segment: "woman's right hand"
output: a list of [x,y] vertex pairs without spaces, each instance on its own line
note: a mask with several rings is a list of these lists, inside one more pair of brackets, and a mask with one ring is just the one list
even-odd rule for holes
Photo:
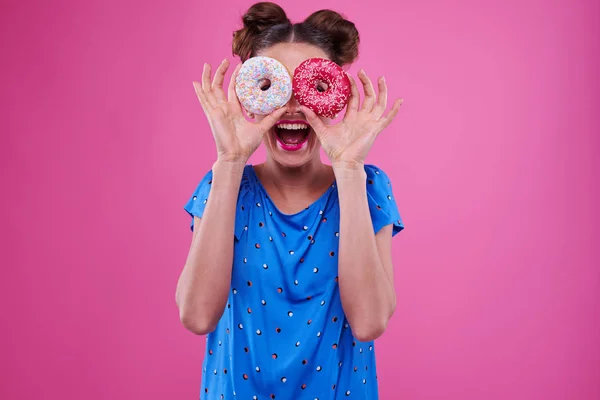
[[227,96],[224,91],[223,86],[224,77],[229,66],[229,62],[226,58],[218,68],[211,83],[211,66],[205,63],[202,78],[202,83],[193,82],[197,96],[206,115],[216,143],[219,161],[245,163],[259,146],[265,133],[273,127],[277,121],[285,112],[285,107],[281,107],[263,119],[259,122],[251,122],[244,117],[243,112],[235,91],[235,83],[236,77],[242,65],[237,66],[230,80]]

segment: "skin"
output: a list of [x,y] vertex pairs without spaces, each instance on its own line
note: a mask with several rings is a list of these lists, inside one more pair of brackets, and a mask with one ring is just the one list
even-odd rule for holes
[[[275,130],[271,128],[262,139],[266,149],[267,158],[265,163],[255,166],[255,172],[271,198],[280,211],[289,214],[297,213],[315,201],[325,192],[335,179],[333,168],[322,163],[320,157],[320,142],[315,132],[311,127],[306,145],[299,150],[292,152],[284,150],[278,146]],[[288,70],[291,76],[299,64],[306,59],[315,57],[328,58],[326,53],[318,47],[301,43],[281,43],[262,51],[258,55],[270,57],[280,61]],[[300,105],[293,96],[285,106],[285,112],[279,120],[299,120],[308,121],[301,109]],[[326,118],[316,116],[322,124],[329,124],[330,120]],[[262,121],[265,116],[256,116],[256,121]]]
[[[235,94],[234,81],[241,64],[235,69],[226,94],[223,86],[224,76],[230,64],[224,59],[211,80],[211,67],[205,63],[202,82],[193,82],[196,93],[206,115],[216,143],[218,157],[213,166],[213,180],[210,197],[202,219],[195,217],[195,228],[188,256],[177,285],[176,298],[182,324],[195,334],[206,334],[214,330],[223,313],[230,288],[234,241],[232,235],[234,228],[236,202],[243,170],[249,158],[262,142],[267,150],[266,163],[253,167],[276,206],[283,212],[291,214],[299,211],[316,200],[336,179],[340,205],[339,282],[342,305],[354,335],[360,341],[374,340],[383,333],[396,307],[391,250],[391,224],[374,234],[367,199],[364,160],[378,134],[391,123],[398,112],[402,101],[398,99],[387,114],[387,87],[383,78],[378,79],[378,96],[367,75],[361,70],[358,75],[363,87],[364,97],[362,104],[356,83],[351,76],[352,92],[343,121],[334,125],[297,103],[293,97],[286,105],[267,116],[247,121]],[[280,120],[306,120],[311,127],[307,145],[301,150],[289,152],[277,147],[273,126]],[[299,43],[280,43],[259,53],[277,59],[292,73],[302,60],[314,57],[329,58],[319,47]],[[327,154],[332,166],[324,165],[320,159],[320,147]]]

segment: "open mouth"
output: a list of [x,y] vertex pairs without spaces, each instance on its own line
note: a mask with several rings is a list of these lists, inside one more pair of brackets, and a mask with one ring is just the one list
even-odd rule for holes
[[296,151],[303,147],[309,137],[310,127],[305,121],[282,121],[275,124],[274,130],[278,143],[284,150],[291,151]]

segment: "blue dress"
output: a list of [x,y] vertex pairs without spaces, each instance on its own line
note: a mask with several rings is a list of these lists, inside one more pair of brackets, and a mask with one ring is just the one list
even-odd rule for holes
[[[200,400],[327,400],[350,399],[372,400],[378,398],[374,343],[356,341],[343,311],[337,281],[340,210],[335,181],[322,196],[307,208],[293,215],[284,214],[277,209],[258,179],[251,164],[244,169],[237,202],[232,279],[227,305],[215,331],[207,335]],[[375,233],[388,224],[393,224],[393,236],[404,228],[387,175],[374,165],[365,165],[368,202]],[[193,231],[193,216],[201,217],[209,197],[212,175],[210,170],[202,180],[185,206],[192,219],[191,226]]]

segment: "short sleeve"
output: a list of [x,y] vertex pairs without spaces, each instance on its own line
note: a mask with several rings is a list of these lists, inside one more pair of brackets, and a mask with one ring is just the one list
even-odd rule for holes
[[208,199],[212,182],[212,170],[210,170],[203,178],[197,186],[191,197],[185,205],[184,208],[187,212],[192,218],[190,225],[191,230],[193,231],[194,225],[194,217],[202,217],[205,208],[208,201]]
[[[190,224],[190,229],[194,231],[194,217],[202,218],[206,205],[209,200],[209,196],[212,185],[213,173],[210,169],[197,186],[192,195],[184,207],[185,211],[192,217]],[[251,190],[248,177],[248,165],[244,171],[237,200],[234,231],[235,238],[239,240],[247,227],[249,217],[248,213],[249,207],[245,204],[251,200]]]
[[375,233],[377,233],[384,227],[391,224],[393,225],[392,236],[394,236],[404,229],[404,224],[400,215],[396,201],[393,193],[391,181],[385,172],[379,168],[373,165],[365,165],[365,169],[367,177],[367,194],[370,212]]

